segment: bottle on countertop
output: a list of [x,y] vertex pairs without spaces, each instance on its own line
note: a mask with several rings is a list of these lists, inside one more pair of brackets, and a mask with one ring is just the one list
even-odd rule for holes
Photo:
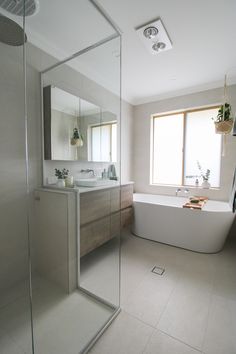
[[107,177],[107,172],[105,168],[104,169],[102,173],[102,179],[107,179],[108,175]]
[[199,187],[199,181],[197,177],[195,181],[195,186],[198,187]]

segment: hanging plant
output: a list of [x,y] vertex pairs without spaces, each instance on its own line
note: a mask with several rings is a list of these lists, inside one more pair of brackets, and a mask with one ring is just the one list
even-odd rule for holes
[[215,119],[213,118],[215,126],[215,130],[217,134],[228,134],[231,132],[234,120],[232,116],[232,109],[230,104],[226,102],[222,105],[221,105],[218,111],[217,117]]
[[71,145],[78,147],[82,147],[83,145],[83,138],[78,129],[79,128],[74,128],[73,131],[73,135],[71,139]]

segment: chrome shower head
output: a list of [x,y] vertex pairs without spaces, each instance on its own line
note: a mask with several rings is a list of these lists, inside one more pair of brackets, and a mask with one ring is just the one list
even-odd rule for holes
[[21,16],[31,16],[35,14],[38,10],[39,8],[39,4],[38,0],[0,0],[0,7],[14,15]]
[[22,27],[20,26],[15,22],[7,17],[0,15],[0,42],[13,46],[20,46],[24,44],[27,40],[27,37]]

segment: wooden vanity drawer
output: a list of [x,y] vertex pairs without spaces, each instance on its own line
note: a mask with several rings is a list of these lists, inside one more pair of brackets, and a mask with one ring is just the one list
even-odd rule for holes
[[121,211],[121,227],[123,228],[128,226],[132,224],[133,218],[133,209],[134,208],[131,207],[127,208]]
[[110,217],[106,217],[99,220],[91,223],[80,228],[80,255],[81,257],[106,242],[110,239]]
[[121,228],[130,225],[132,221],[133,185],[126,185],[124,186],[89,192],[87,193],[81,193],[80,198],[80,253],[81,257],[85,255],[108,241],[112,238],[120,235]]
[[121,209],[123,209],[132,206],[133,202],[133,186],[132,184],[128,184],[130,185],[121,186]]
[[80,224],[83,225],[103,217],[109,215],[110,213],[110,190],[100,190],[102,191],[97,191],[86,193],[81,194],[80,197]]
[[120,210],[119,212],[115,213],[111,215],[111,229],[110,236],[111,238],[116,237],[120,235],[121,216]]
[[121,195],[120,190],[121,190],[119,186],[118,188],[113,188],[110,190],[111,206],[111,213],[113,213],[120,210],[120,193]]

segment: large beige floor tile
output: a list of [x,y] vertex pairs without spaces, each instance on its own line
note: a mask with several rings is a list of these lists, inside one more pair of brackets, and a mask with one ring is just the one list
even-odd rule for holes
[[149,341],[143,354],[199,354],[199,351],[196,350],[165,334],[157,330],[156,329]]
[[184,285],[182,287],[178,286],[173,292],[166,308],[157,326],[162,331],[172,336],[197,349],[201,350],[203,343],[204,336],[207,324],[207,322],[211,296],[209,292],[200,290],[195,287],[184,286]]
[[236,301],[236,276],[235,274],[236,264],[229,265],[227,261],[226,265],[225,263],[221,264],[221,266],[217,267],[214,278],[213,289],[214,294],[220,296]]
[[236,354],[236,302],[228,299],[217,296],[213,296],[212,305],[210,309],[209,318],[206,334],[204,342],[203,350],[205,354]]
[[122,312],[111,325],[95,345],[88,354],[142,354],[147,343],[153,331],[153,329],[126,313]]
[[132,293],[124,304],[123,308],[127,312],[148,324],[154,327],[158,322],[162,313],[166,306],[170,296],[177,282],[177,275],[173,272],[167,271],[161,276],[153,273],[149,270],[141,283]]

